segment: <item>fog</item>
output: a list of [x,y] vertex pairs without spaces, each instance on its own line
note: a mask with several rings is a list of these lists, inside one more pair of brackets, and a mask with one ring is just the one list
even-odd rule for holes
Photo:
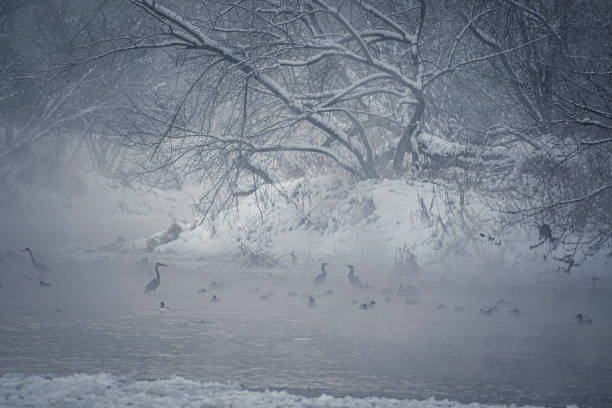
[[[357,291],[350,287],[344,265],[332,259],[324,287],[314,292],[311,281],[318,270],[250,270],[231,257],[183,261],[173,256],[100,256],[94,261],[83,255],[55,258],[50,253],[44,262],[53,267],[53,275],[41,277],[52,282],[52,287],[43,287],[23,276],[35,276],[27,257],[20,257],[3,276],[2,317],[2,372],[45,373],[56,375],[104,372],[141,379],[167,378],[175,375],[204,381],[237,382],[250,389],[278,388],[305,395],[370,396],[425,399],[430,398],[459,400],[558,406],[579,402],[581,406],[601,406],[608,402],[611,360],[609,347],[612,325],[605,315],[612,305],[609,289],[572,288],[562,290],[539,287],[490,287],[480,282],[425,282],[356,269],[367,288]],[[144,294],[144,285],[155,277],[152,263],[161,260],[169,263],[167,268],[160,267],[161,283],[156,292]],[[589,312],[595,323],[582,325],[574,317],[578,311]],[[384,288],[410,287],[404,295]],[[499,310],[484,314],[481,309],[495,305]],[[316,297],[315,307],[308,306],[307,295]],[[377,302],[372,308],[362,309],[360,303]]]
[[612,138],[610,50],[612,7],[610,2],[403,0],[345,2],[341,0],[270,1],[26,0],[0,3],[0,391],[0,405],[13,407],[162,406],[429,407],[554,406],[612,407]]

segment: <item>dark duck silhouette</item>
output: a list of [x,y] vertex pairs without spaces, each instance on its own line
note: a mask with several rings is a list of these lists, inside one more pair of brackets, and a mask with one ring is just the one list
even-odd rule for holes
[[29,254],[33,268],[40,274],[49,274],[52,270],[47,266],[43,264],[36,261],[34,257],[30,248],[29,247],[19,251],[20,253],[27,252]]
[[594,323],[593,322],[593,320],[588,316],[581,313],[578,313],[575,317],[575,319],[577,319],[579,323],[590,324]]
[[349,271],[348,278],[351,284],[354,289],[363,289],[363,285],[359,277],[354,274],[354,266],[352,265],[346,265],[349,269]]
[[159,262],[155,264],[155,266],[156,278],[152,279],[146,286],[144,291],[145,293],[152,292],[153,292],[159,287],[160,283],[160,274],[158,269],[160,265],[161,266],[167,267],[168,265]]
[[322,286],[326,279],[327,275],[326,266],[329,264],[325,263],[321,263],[321,273],[316,276],[313,282],[313,289],[318,289]]
[[160,310],[163,311],[171,309],[169,308],[171,307],[167,307],[164,301],[161,301],[160,304]]
[[592,289],[593,291],[597,290],[597,281],[601,280],[602,279],[596,276],[593,276],[591,280],[592,282]]
[[312,308],[315,307],[315,298],[313,296],[309,296],[308,301],[308,306]]
[[41,279],[40,281],[39,279],[39,283],[41,287],[50,287],[51,285],[51,283],[45,281]]

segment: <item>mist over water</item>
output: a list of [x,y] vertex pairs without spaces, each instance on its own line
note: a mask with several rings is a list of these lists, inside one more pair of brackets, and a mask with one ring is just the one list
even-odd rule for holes
[[612,407],[612,112],[611,30],[612,2],[417,0],[304,0],[298,1],[154,0],[0,1],[0,407],[226,407],[467,408],[531,406]]
[[[54,259],[53,287],[44,288],[22,276],[32,272],[26,258],[3,277],[3,295],[0,299],[0,372],[61,375],[105,372],[137,379],[169,378],[176,375],[195,380],[240,383],[250,389],[279,388],[306,395],[321,394],[425,399],[432,397],[466,402],[534,404],[550,406],[605,406],[612,398],[607,386],[612,380],[612,357],[609,352],[612,325],[605,315],[612,305],[609,289],[567,289],[563,291],[540,287],[486,287],[471,283],[436,282],[424,283],[409,279],[416,290],[404,297],[393,294],[387,301],[381,292],[388,284],[388,276],[375,279],[373,273],[360,276],[372,288],[357,292],[350,287],[343,264],[331,263],[327,280],[322,290],[313,292],[310,276],[302,273],[245,269],[231,257],[183,262],[175,260],[161,271],[161,285],[156,293],[143,294],[144,286],[154,276],[152,265],[155,255],[145,261],[134,256],[105,261]],[[580,324],[573,318],[579,311],[590,314],[595,324]],[[363,311],[352,300],[363,301],[376,300],[376,307]],[[489,314],[479,312],[481,308],[497,304],[500,310]],[[305,295],[313,293],[316,298],[316,308],[308,307]],[[213,280],[224,288],[210,288]],[[510,312],[515,307],[520,309],[518,316]],[[220,302],[210,302],[214,293]],[[161,300],[169,309],[160,310]]]

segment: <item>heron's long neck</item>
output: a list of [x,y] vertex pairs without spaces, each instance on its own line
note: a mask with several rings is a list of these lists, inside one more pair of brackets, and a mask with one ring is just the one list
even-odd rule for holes
[[157,276],[157,280],[160,281],[160,274],[158,269],[158,265],[156,265],[155,268],[156,274]]
[[33,265],[36,265],[36,262],[33,256],[32,251],[28,249],[27,252],[28,252],[31,259],[31,261]]
[[321,271],[323,275],[327,275],[327,272],[324,265],[323,267],[322,265],[321,270]]

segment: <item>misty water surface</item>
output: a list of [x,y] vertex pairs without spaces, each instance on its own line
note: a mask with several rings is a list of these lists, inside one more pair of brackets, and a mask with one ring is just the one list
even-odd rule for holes
[[[384,297],[374,292],[355,293],[348,289],[343,276],[329,278],[328,286],[336,291],[333,296],[317,298],[317,308],[308,308],[302,296],[289,297],[287,293],[295,288],[301,294],[308,286],[307,280],[279,284],[263,277],[258,279],[241,270],[225,281],[228,289],[216,291],[222,302],[210,303],[211,292],[199,295],[195,289],[207,286],[214,275],[168,271],[163,274],[159,293],[147,296],[141,292],[151,273],[145,267],[137,272],[122,271],[104,276],[94,273],[99,266],[89,265],[90,271],[75,270],[55,277],[54,287],[44,289],[15,276],[2,287],[0,322],[0,372],[58,374],[107,372],[147,379],[164,378],[174,375],[206,381],[239,382],[248,388],[280,388],[303,394],[378,396],[425,399],[432,396],[465,402],[540,404],[556,406],[577,403],[581,406],[604,406],[612,401],[612,356],[609,352],[612,328],[605,312],[612,304],[609,290],[579,290],[560,293],[543,289],[471,290],[468,285],[423,287],[413,304],[384,302]],[[479,312],[480,307],[494,303],[500,296],[511,301],[497,312],[487,316]],[[376,299],[377,305],[373,310],[360,310],[350,300],[366,298]],[[577,311],[589,311],[596,323],[582,326],[573,319]],[[172,308],[166,311],[158,310],[162,299]],[[521,308],[518,317],[509,313],[510,306]],[[217,262],[212,269],[218,274],[225,266]],[[259,300],[269,290],[269,300]]]

